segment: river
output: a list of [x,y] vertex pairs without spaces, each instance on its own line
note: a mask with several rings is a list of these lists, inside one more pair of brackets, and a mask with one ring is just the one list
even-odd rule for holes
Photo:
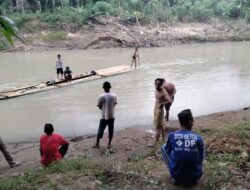
[[[172,47],[152,48],[139,48],[142,66],[133,72],[108,78],[92,81],[71,86],[7,100],[0,101],[0,135],[7,142],[13,142],[38,140],[43,131],[43,127],[46,122],[54,123],[55,131],[69,137],[73,137],[86,134],[96,133],[100,117],[100,112],[96,106],[98,96],[103,92],[102,83],[108,79],[111,83],[113,92],[117,94],[118,103],[116,110],[115,130],[119,130],[128,127],[145,126],[145,128],[153,128],[154,86],[155,78],[162,77],[176,85],[177,91],[174,102],[170,112],[170,120],[177,119],[177,113],[184,109],[190,108],[194,116],[198,116],[218,112],[244,108],[250,106],[250,67],[249,56],[250,42],[228,42],[224,43],[217,43],[178,45]],[[117,65],[129,65],[134,50],[127,48],[121,49],[112,49],[86,50],[17,53],[0,53],[0,91],[17,87],[25,86],[56,78],[55,67],[56,54],[61,53],[64,66],[69,66],[74,73],[81,73],[92,70],[111,67]]]

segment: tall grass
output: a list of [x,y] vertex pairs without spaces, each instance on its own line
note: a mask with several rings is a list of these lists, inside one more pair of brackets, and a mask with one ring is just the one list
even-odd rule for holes
[[[225,138],[231,139],[232,138],[235,140],[240,142],[237,147],[237,151],[232,151],[227,152],[223,153],[217,153],[207,152],[206,157],[206,173],[207,177],[206,182],[203,189],[223,189],[227,187],[230,183],[239,178],[238,174],[242,175],[244,180],[246,180],[247,172],[250,168],[250,158],[247,151],[248,147],[248,143],[250,136],[250,122],[245,122],[247,123],[242,123],[234,125],[225,125],[224,130],[218,131],[211,136],[216,136],[214,141]],[[230,146],[233,150],[235,149],[234,145],[228,142],[226,148],[226,149],[230,150]]]

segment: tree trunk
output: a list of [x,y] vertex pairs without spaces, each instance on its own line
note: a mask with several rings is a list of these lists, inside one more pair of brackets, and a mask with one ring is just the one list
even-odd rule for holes
[[26,12],[25,11],[24,4],[24,0],[21,0],[22,13]]
[[41,2],[39,1],[37,1],[37,6],[39,7],[37,7],[39,11],[43,10],[41,8]]
[[55,0],[52,0],[52,7],[54,10],[55,6]]
[[18,13],[19,9],[18,11],[19,4],[18,0],[16,0],[16,10]]

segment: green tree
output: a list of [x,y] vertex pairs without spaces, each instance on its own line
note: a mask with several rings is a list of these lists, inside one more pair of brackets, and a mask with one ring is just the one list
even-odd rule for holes
[[17,29],[14,24],[14,22],[10,19],[4,16],[0,16],[0,44],[1,44],[5,46],[7,46],[6,41],[13,46],[14,45],[13,42],[12,37],[15,37],[21,40],[22,42],[22,39],[18,36],[17,32],[18,33]]

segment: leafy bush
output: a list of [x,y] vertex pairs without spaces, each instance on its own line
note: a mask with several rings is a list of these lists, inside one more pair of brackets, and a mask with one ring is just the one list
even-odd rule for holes
[[177,17],[173,15],[171,10],[170,9],[166,9],[164,10],[160,13],[157,15],[157,20],[161,22],[166,22],[173,23],[177,21]]
[[15,23],[18,28],[20,28],[28,22],[32,20],[36,19],[36,15],[30,14],[20,14],[16,13],[12,15],[10,15],[10,17]]
[[[139,22],[143,23],[156,22],[169,22],[171,23],[176,21],[187,22],[191,22],[195,21],[202,22],[207,22],[215,17],[226,20],[242,18],[249,22],[250,20],[250,0],[190,0],[192,1],[184,0],[173,1],[167,0],[111,0],[107,0],[95,1],[91,0],[85,1],[80,8],[74,8],[67,5],[68,0],[63,0],[64,8],[57,7],[53,9],[48,9],[43,12],[31,13],[26,12],[22,14],[13,13],[9,15],[16,23],[18,27],[26,27],[27,29],[26,23],[36,20],[37,28],[41,27],[39,24],[47,25],[50,28],[62,30],[72,31],[74,32],[80,29],[92,16],[103,15],[113,15],[126,22],[135,23]],[[0,10],[3,10],[5,14],[9,13],[6,1],[0,0]]]
[[103,1],[98,1],[98,3],[97,1],[91,9],[91,13],[93,16],[98,15],[109,14],[111,15],[115,13],[115,9],[113,5],[107,2]]
[[205,22],[209,20],[213,15],[214,13],[213,9],[209,8],[207,8],[205,4],[203,4],[199,1],[197,1],[191,8],[190,10],[192,15],[192,20],[201,22]]
[[230,0],[228,1],[224,0],[220,0],[222,1],[218,1],[217,6],[216,5],[214,12],[215,10],[215,15],[220,16],[224,18],[238,18],[239,14],[239,6],[240,6],[236,0]]
[[[130,11],[135,11],[133,10],[139,11],[143,10],[141,9],[146,5],[142,3],[144,2],[140,0],[128,0],[126,1],[122,1],[122,7],[127,10]],[[152,1],[147,2],[149,3]]]
[[189,22],[191,17],[191,10],[190,12],[192,4],[191,2],[186,2],[185,4],[181,5],[177,5],[173,10],[174,15],[176,15],[176,17],[177,17],[179,21],[185,22]]
[[248,6],[244,6],[241,13],[242,17],[248,22],[250,22],[250,5]]
[[173,16],[170,7],[166,6],[163,6],[163,2],[158,0],[151,0],[143,9],[143,14],[144,18],[142,18],[146,21],[151,21],[168,22],[172,22],[173,20]]
[[9,10],[10,4],[12,2],[5,0],[0,0],[0,13],[4,14],[4,15],[8,13],[8,8]]
[[66,7],[62,9],[58,9],[52,13],[48,12],[44,12],[39,14],[38,17],[39,20],[57,28],[63,29],[69,31],[75,31],[79,29],[84,24],[85,24],[88,19],[90,14],[88,10],[84,8],[75,9],[73,8]]

